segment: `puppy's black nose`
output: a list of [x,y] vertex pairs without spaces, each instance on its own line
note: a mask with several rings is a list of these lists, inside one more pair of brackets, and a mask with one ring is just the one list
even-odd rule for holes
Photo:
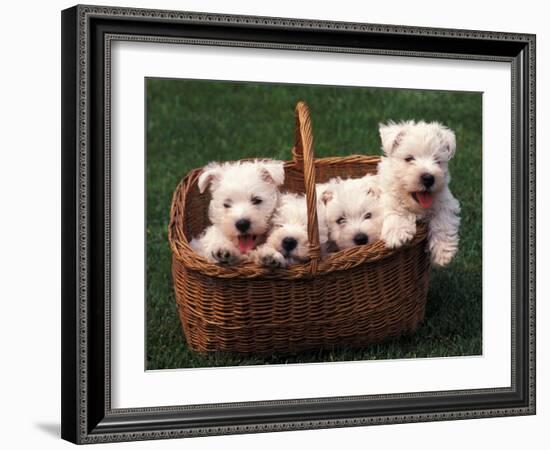
[[422,184],[427,188],[429,188],[434,184],[435,180],[434,176],[428,173],[425,173],[421,175]]
[[353,240],[356,245],[364,245],[368,243],[368,237],[366,234],[362,233],[359,233],[355,235]]
[[297,240],[295,238],[289,237],[285,237],[282,241],[282,246],[285,251],[289,252],[296,248],[297,244]]
[[250,220],[246,219],[239,219],[235,224],[236,228],[242,233],[246,233],[249,229],[251,224]]

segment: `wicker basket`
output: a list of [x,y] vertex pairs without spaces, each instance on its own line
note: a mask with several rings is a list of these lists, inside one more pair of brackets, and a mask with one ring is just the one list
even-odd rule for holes
[[339,346],[361,346],[405,333],[413,332],[424,316],[430,268],[429,256],[425,250],[427,228],[419,223],[417,234],[410,244],[398,250],[388,250],[381,241],[340,251],[321,259],[317,224],[315,182],[324,182],[335,176],[356,177],[375,172],[380,158],[360,155],[314,159],[312,131],[309,111],[305,103],[301,102],[296,105],[296,130],[293,160],[285,163],[285,190],[306,193],[309,223],[310,261],[283,269],[270,270],[251,263],[230,267],[210,263],[190,249],[189,240],[209,226],[208,215],[209,193],[200,194],[196,183],[202,169],[192,170],[179,184],[173,196],[169,227],[169,240],[173,255],[172,268],[176,299],[185,336],[190,347],[199,353],[220,351],[257,354],[288,353]]

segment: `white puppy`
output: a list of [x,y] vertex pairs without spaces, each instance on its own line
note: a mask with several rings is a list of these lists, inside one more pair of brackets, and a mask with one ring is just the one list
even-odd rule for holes
[[[306,197],[302,194],[286,193],[281,196],[280,203],[273,217],[273,226],[265,244],[259,247],[255,253],[255,259],[258,264],[270,267],[284,267],[291,264],[303,263],[308,261],[309,242],[307,231],[307,214]],[[325,253],[328,239],[328,231],[325,219],[324,206],[321,202],[317,207],[317,212],[319,232],[319,239],[322,252]]]
[[385,214],[382,232],[382,237],[389,248],[399,247],[412,239],[416,232],[416,220],[429,221],[429,249],[433,263],[440,266],[448,265],[458,250],[459,204],[450,191],[448,186],[450,178],[448,170],[448,162],[454,155],[456,148],[455,135],[451,130],[436,122],[430,123],[410,121],[379,126],[384,156],[379,164],[378,169],[382,190],[382,198]]
[[257,160],[253,161],[224,163],[211,163],[204,168],[198,180],[198,188],[202,194],[209,186],[212,196],[209,206],[209,218],[212,224],[200,236],[193,239],[190,244],[195,251],[212,262],[231,264],[247,259],[247,255],[258,245],[265,241],[265,236],[271,226],[271,219],[277,205],[279,196],[278,188],[284,181],[284,171],[283,162],[270,160]]
[[325,204],[326,218],[330,241],[340,250],[358,245],[363,245],[374,242],[380,238],[383,216],[383,212],[380,201],[380,192],[377,175],[367,175],[361,178],[351,179],[333,179],[328,182],[317,187],[318,195],[321,202]]

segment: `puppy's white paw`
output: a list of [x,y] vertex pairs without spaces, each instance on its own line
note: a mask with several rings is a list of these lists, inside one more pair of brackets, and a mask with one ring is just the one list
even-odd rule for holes
[[408,242],[412,240],[416,232],[415,227],[405,226],[401,226],[403,227],[390,228],[383,231],[382,238],[385,242],[387,248],[397,248],[402,246]]
[[264,255],[262,258],[261,263],[264,267],[277,268],[281,268],[286,266],[286,260],[283,255],[278,252],[274,252],[274,253],[268,255]]
[[282,254],[274,249],[268,248],[262,248],[257,251],[255,260],[259,265],[270,268],[278,268],[285,267],[287,264],[286,260]]
[[431,242],[429,248],[431,256],[432,263],[437,266],[444,267],[448,265],[453,259],[457,252],[457,246],[455,243],[437,242]]
[[216,247],[213,247],[210,251],[208,259],[212,262],[221,264],[230,265],[236,264],[240,258],[238,254],[234,249],[229,246],[220,246]]

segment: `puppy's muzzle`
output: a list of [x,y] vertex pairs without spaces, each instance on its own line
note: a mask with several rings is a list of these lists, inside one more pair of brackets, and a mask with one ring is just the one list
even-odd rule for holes
[[427,189],[428,189],[434,185],[435,179],[433,175],[428,173],[425,173],[420,176],[423,186]]
[[295,238],[289,237],[285,237],[282,241],[281,245],[286,252],[290,252],[295,249],[297,245],[297,241]]
[[239,219],[235,224],[236,229],[242,233],[246,233],[249,229],[251,225],[251,224],[250,220],[246,219]]
[[364,245],[368,243],[368,237],[366,234],[362,233],[359,233],[354,236],[353,240],[356,245]]

